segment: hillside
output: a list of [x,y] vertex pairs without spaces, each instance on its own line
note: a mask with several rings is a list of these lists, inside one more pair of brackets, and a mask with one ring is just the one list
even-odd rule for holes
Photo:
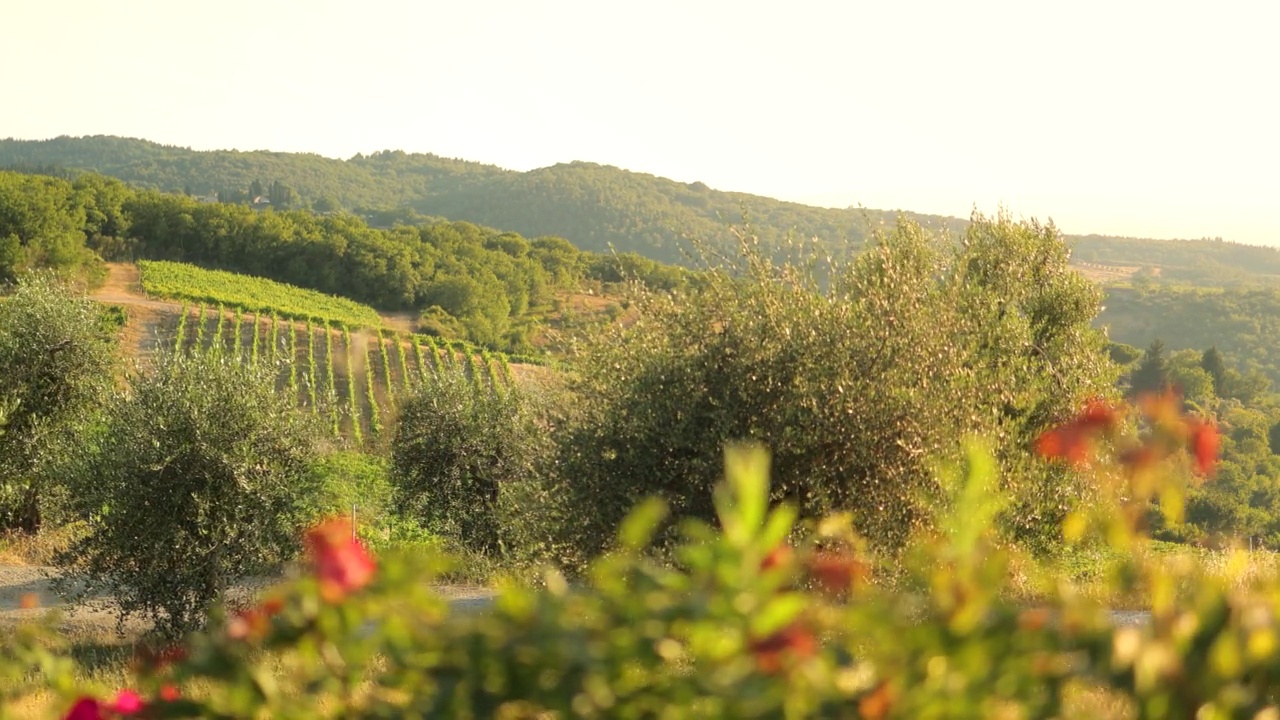
[[[689,247],[683,237],[710,238],[722,236],[727,225],[744,221],[744,209],[765,242],[779,242],[790,232],[803,239],[818,237],[832,250],[848,251],[859,247],[871,228],[893,222],[898,212],[818,208],[746,194],[717,191],[697,182],[688,184],[592,163],[576,162],[520,173],[477,163],[393,150],[340,160],[313,155],[259,151],[197,151],[140,140],[100,136],[42,141],[0,140],[0,167],[43,170],[89,170],[113,176],[137,186],[204,197],[217,193],[221,200],[247,201],[259,193],[270,196],[275,206],[353,210],[366,213],[397,208],[514,231],[528,237],[557,235],[568,238],[581,250],[606,251],[613,247],[666,262],[684,262]],[[905,213],[928,227],[959,226],[954,218]]]
[[1171,350],[1191,349],[1201,351],[1213,346],[1240,360],[1244,369],[1265,373],[1275,385],[1280,385],[1280,358],[1275,349],[1275,338],[1280,335],[1280,289],[1221,289],[1167,286],[1153,286],[1144,288],[1111,287],[1106,289],[1104,309],[1094,324],[1108,329],[1111,340],[1144,348],[1158,338]]
[[[111,263],[107,282],[92,294],[93,299],[125,310],[121,350],[130,361],[146,365],[159,351],[220,352],[245,362],[277,364],[277,389],[295,399],[300,408],[316,416],[321,426],[355,444],[384,442],[386,429],[393,426],[398,403],[417,389],[424,376],[450,364],[457,367],[476,382],[500,384],[539,373],[539,368],[455,342],[382,328],[341,326],[338,322],[319,319],[289,320],[281,309],[260,305],[255,312],[220,304],[165,300],[145,291],[146,279],[133,264]],[[262,282],[251,278],[241,278],[248,283]]]
[[[967,221],[957,218],[887,210],[818,208],[754,195],[716,190],[698,182],[685,183],[588,162],[565,163],[524,172],[428,154],[387,151],[340,160],[312,154],[259,151],[198,151],[133,139],[99,136],[38,141],[0,139],[0,166],[42,171],[94,170],[145,188],[246,203],[259,195],[270,199],[274,207],[358,211],[378,224],[443,217],[509,230],[528,237],[564,236],[581,250],[633,252],[663,262],[688,264],[689,238],[723,240],[728,226],[748,219],[766,244],[779,246],[789,234],[806,241],[815,237],[826,252],[841,257],[857,251],[875,228],[891,225],[900,214],[930,228],[962,229]],[[1272,285],[1280,283],[1280,251],[1210,239],[1170,241],[1090,235],[1069,237],[1079,262],[1104,267],[1100,280],[1113,282],[1133,275],[1201,285]]]

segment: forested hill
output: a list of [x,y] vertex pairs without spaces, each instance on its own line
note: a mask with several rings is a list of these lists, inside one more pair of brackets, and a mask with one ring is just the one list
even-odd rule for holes
[[[800,239],[819,238],[830,251],[843,255],[860,247],[871,226],[892,225],[899,213],[876,210],[817,208],[753,195],[716,191],[700,183],[684,183],[592,163],[574,162],[521,173],[483,164],[392,150],[340,161],[315,155],[258,151],[197,151],[140,140],[98,136],[40,141],[0,140],[0,167],[33,170],[91,170],[116,177],[138,186],[199,196],[217,194],[222,201],[246,202],[258,195],[268,196],[277,207],[365,211],[401,209],[507,229],[529,237],[558,234],[585,250],[604,251],[612,247],[667,262],[683,262],[688,247],[683,238],[722,238],[728,225],[743,222],[743,209],[765,243],[780,241],[790,232]],[[926,227],[964,226],[955,218],[903,213]]]
[[[699,182],[685,183],[593,163],[574,162],[523,172],[433,155],[387,151],[340,160],[302,153],[201,151],[127,138],[99,136],[38,141],[0,140],[0,167],[41,171],[90,170],[117,177],[133,185],[203,197],[216,193],[223,202],[247,203],[262,195],[277,209],[348,210],[360,213],[382,226],[397,219],[418,223],[421,215],[450,218],[513,231],[528,237],[555,235],[567,238],[580,249],[599,252],[614,248],[670,263],[685,263],[688,238],[725,239],[728,225],[742,223],[744,208],[754,230],[767,245],[778,243],[790,233],[802,240],[818,238],[823,249],[838,258],[858,251],[873,228],[892,225],[901,214],[927,227],[962,230],[968,222],[957,218],[884,210],[819,208],[752,195],[714,190]],[[1206,239],[1169,241],[1091,235],[1070,237],[1076,261],[1105,266],[1100,279],[1140,276],[1183,283],[1223,286],[1280,285],[1280,250]]]

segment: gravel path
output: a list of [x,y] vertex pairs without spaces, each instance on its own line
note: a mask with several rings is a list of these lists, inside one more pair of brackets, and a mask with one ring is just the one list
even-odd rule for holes
[[[112,631],[116,628],[116,615],[111,609],[100,605],[92,605],[70,609],[49,587],[58,570],[51,567],[0,565],[0,627],[40,618],[50,609],[56,608],[67,612],[60,626],[67,628]],[[494,593],[486,587],[459,585],[442,585],[435,588],[437,594],[450,599],[455,609],[462,611],[473,611],[487,607]],[[38,601],[37,608],[26,609],[21,607],[23,598],[33,593]],[[144,629],[146,624],[139,620],[128,625],[128,629]]]

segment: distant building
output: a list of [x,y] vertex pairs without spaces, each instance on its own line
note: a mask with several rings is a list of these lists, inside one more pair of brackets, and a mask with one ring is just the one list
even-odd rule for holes
[[262,210],[271,207],[271,202],[267,196],[257,196],[252,199],[251,207],[256,210]]

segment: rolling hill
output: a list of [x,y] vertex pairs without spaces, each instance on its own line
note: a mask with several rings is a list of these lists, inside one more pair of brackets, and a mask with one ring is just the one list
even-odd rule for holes
[[[901,211],[819,208],[748,194],[715,190],[699,182],[685,183],[589,162],[570,162],[524,172],[434,155],[386,151],[339,160],[312,154],[259,151],[199,151],[129,138],[97,136],[36,141],[0,139],[0,167],[46,171],[93,170],[142,187],[206,197],[216,192],[223,201],[250,202],[255,191],[283,206],[320,210],[345,209],[360,212],[377,224],[445,217],[516,232],[527,237],[562,236],[582,250],[631,252],[663,262],[687,264],[691,239],[726,239],[728,226],[748,219],[766,245],[780,246],[788,235],[807,240],[815,237],[826,252],[840,258],[860,250],[870,233],[905,216],[929,228],[961,230],[967,220]],[[1089,235],[1070,237],[1077,261],[1099,269],[1094,277],[1105,282],[1125,281],[1131,276],[1210,286],[1280,285],[1280,250],[1208,239],[1174,241]]]

